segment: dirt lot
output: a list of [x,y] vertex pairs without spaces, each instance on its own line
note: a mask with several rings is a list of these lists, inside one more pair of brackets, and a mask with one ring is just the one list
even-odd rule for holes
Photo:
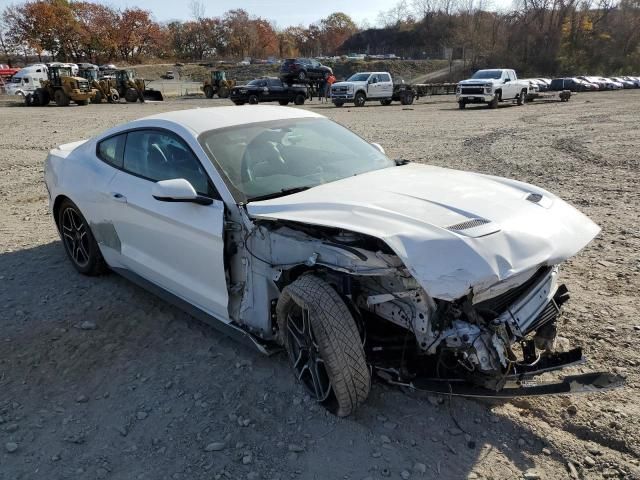
[[46,152],[58,144],[87,137],[115,124],[165,110],[221,105],[225,101],[197,99],[145,104],[25,108],[0,99],[0,479],[283,479],[480,478],[487,479],[640,478],[640,361],[637,353],[640,340],[640,155],[640,91],[581,94],[567,104],[508,106],[495,110],[472,108],[460,112],[452,99],[424,99],[411,107],[371,105],[361,109],[313,105],[309,107],[384,145],[391,157],[512,177],[546,187],[579,208],[602,226],[602,234],[562,270],[573,297],[566,307],[561,333],[569,342],[583,345],[589,361],[571,372],[610,370],[628,375],[627,387],[602,394],[495,402],[427,397],[374,384],[368,403],[349,419],[334,419],[308,400],[301,386],[295,383],[283,356],[267,358],[225,338],[116,275],[88,279],[77,274],[66,259],[47,207],[47,196],[42,177]]

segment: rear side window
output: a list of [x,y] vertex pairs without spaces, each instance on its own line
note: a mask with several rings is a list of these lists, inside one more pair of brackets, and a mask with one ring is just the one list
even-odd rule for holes
[[123,168],[123,154],[126,136],[126,134],[121,135],[117,135],[106,139],[98,143],[97,148],[97,156],[105,162],[117,168]]
[[387,74],[381,74],[379,75],[380,81],[385,82],[391,82],[391,79],[389,75]]

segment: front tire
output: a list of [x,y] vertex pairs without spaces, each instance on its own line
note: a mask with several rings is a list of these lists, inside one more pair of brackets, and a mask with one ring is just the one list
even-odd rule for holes
[[464,101],[459,101],[458,103],[459,109],[465,109],[466,107],[466,102]]
[[54,95],[54,100],[57,106],[68,106],[70,102],[70,99],[62,89],[56,89]]
[[248,103],[254,105],[259,103],[258,97],[255,95],[250,95],[248,99]]
[[517,105],[522,106],[522,105],[526,104],[526,100],[527,92],[526,90],[522,90],[519,95],[517,99]]
[[99,104],[102,103],[103,96],[101,92],[99,91],[97,91],[95,95],[91,98],[91,103],[95,104]]
[[212,99],[214,95],[214,91],[213,89],[210,85],[206,85],[208,86],[205,86],[204,91],[205,97],[208,99]]
[[490,101],[488,105],[490,109],[497,109],[498,107],[499,100],[500,96],[501,95],[497,93],[493,96],[495,97]]
[[87,222],[75,204],[67,199],[62,202],[58,212],[58,229],[68,257],[76,270],[85,275],[93,276],[101,274],[106,270],[106,266],[96,241],[91,231]]
[[370,390],[371,379],[358,329],[349,309],[338,293],[325,281],[313,275],[303,275],[285,288],[279,298],[276,309],[281,340],[284,344],[296,376],[303,384],[311,396],[328,410],[338,416],[347,416],[354,412],[366,399]]
[[125,92],[125,98],[126,102],[130,103],[134,103],[137,102],[139,95],[138,96],[138,91],[134,88],[128,88]]
[[335,107],[340,108],[344,106],[344,102],[340,101],[335,101],[333,102],[335,106]]
[[366,101],[366,97],[364,93],[363,92],[359,92],[355,95],[354,102],[355,106],[358,107],[362,107],[365,105]]

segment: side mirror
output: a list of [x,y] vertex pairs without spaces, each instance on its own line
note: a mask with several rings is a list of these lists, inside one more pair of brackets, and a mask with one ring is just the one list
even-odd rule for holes
[[386,153],[384,149],[380,144],[376,143],[371,143],[371,145],[375,148],[381,153],[384,155]]
[[165,180],[156,182],[152,189],[152,195],[157,201],[174,202],[179,202],[194,203],[202,205],[209,205],[213,203],[212,199],[198,195],[191,183],[185,179],[181,178]]

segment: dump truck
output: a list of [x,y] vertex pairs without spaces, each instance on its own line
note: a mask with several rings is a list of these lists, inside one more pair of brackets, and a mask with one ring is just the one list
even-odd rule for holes
[[25,96],[25,103],[30,106],[47,106],[52,99],[59,106],[68,106],[72,100],[77,105],[85,106],[95,95],[97,90],[93,89],[87,79],[80,77],[73,76],[71,68],[67,66],[53,66],[48,68],[47,79],[41,82],[41,86],[32,93]]
[[159,91],[151,89],[147,89],[144,79],[137,77],[135,70],[129,69],[121,69],[114,71],[116,88],[120,97],[124,97],[127,102],[134,102],[138,101],[143,102],[146,100],[163,101],[164,99],[162,93]]
[[218,70],[210,71],[210,78],[205,80],[203,85],[201,88],[207,98],[212,98],[217,94],[219,98],[228,98],[231,91],[236,85],[236,80],[227,80],[225,71]]

